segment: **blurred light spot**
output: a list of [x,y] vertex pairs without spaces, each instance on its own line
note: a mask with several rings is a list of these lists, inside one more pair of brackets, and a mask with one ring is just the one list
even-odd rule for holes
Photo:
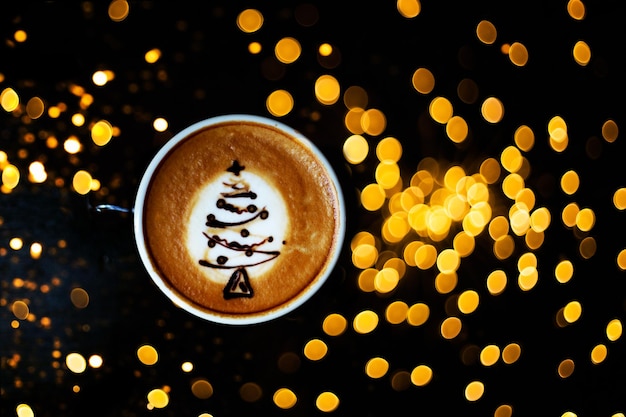
[[558,367],[558,373],[560,377],[564,379],[570,377],[573,373],[575,368],[575,364],[573,360],[571,359],[566,359],[562,361],[561,362]]
[[582,307],[579,301],[571,301],[564,307],[563,314],[565,320],[570,324],[576,322],[580,317],[582,313]]
[[494,415],[494,417],[512,417],[513,412],[513,408],[509,405],[503,404],[505,405],[501,405],[495,410]]
[[569,0],[567,4],[567,9],[569,16],[576,20],[580,20],[584,19],[585,15],[585,7],[584,3],[580,0]]
[[278,41],[275,47],[275,55],[278,60],[283,63],[288,64],[295,62],[300,56],[301,52],[301,46],[299,42],[294,38],[290,37],[285,37]]
[[197,379],[191,383],[191,390],[193,394],[197,398],[202,399],[206,399],[210,398],[213,394],[214,390],[212,384],[208,380],[204,379]]
[[435,289],[441,294],[447,294],[454,290],[458,282],[458,276],[456,272],[447,274],[443,273],[437,274],[435,281]]
[[77,353],[71,353],[66,356],[66,365],[71,372],[77,373],[81,373],[85,371],[87,366],[87,363],[85,359],[81,354]]
[[14,34],[14,38],[17,42],[22,43],[26,41],[28,36],[27,37],[27,33],[23,30],[19,29],[21,30],[17,30]]
[[457,251],[453,249],[446,249],[441,251],[437,257],[436,263],[438,268],[440,272],[448,274],[456,271],[460,264],[460,257]]
[[591,359],[591,362],[596,365],[602,363],[606,358],[608,354],[608,352],[607,347],[603,344],[597,344],[592,350],[590,355]]
[[165,408],[169,403],[169,395],[162,389],[152,389],[147,395],[148,403],[155,408]]
[[39,161],[33,161],[29,166],[29,179],[34,183],[43,183],[47,178],[47,174],[44,165]]
[[435,80],[434,76],[431,71],[425,68],[419,68],[413,73],[412,80],[412,84],[416,91],[422,94],[429,94],[434,88],[435,84]]
[[376,166],[375,173],[375,178],[377,183],[381,185],[385,189],[390,189],[394,187],[400,179],[400,172],[398,164],[392,160],[383,160]]
[[321,75],[315,82],[315,95],[318,101],[322,104],[327,105],[331,105],[336,103],[340,97],[341,93],[339,83],[336,78],[330,75]]
[[462,324],[461,320],[456,317],[449,317],[442,321],[440,329],[442,337],[446,339],[452,339],[458,336],[462,328]]
[[236,24],[240,30],[246,33],[252,33],[258,31],[262,27],[264,19],[262,13],[255,9],[246,9],[240,13],[237,17]]
[[70,154],[75,154],[82,150],[82,144],[81,144],[76,136],[69,136],[64,142],[63,146],[65,151]]
[[425,365],[417,365],[411,372],[410,376],[411,382],[415,385],[420,387],[428,384],[432,379],[433,375],[433,371],[429,366]]
[[99,146],[103,146],[107,144],[111,140],[113,133],[113,129],[110,123],[106,120],[102,120],[97,122],[92,126],[91,131],[91,136],[94,143]]
[[465,398],[469,401],[476,401],[480,399],[483,395],[485,390],[484,384],[479,381],[473,381],[468,384],[465,389]]
[[453,109],[452,104],[447,98],[441,97],[436,97],[430,102],[429,109],[429,113],[432,119],[437,122],[441,124],[446,124],[453,115]]
[[378,255],[378,251],[376,247],[370,244],[360,244],[353,250],[352,257],[352,261],[355,266],[360,269],[368,268],[375,264]]
[[375,211],[381,208],[385,201],[386,196],[384,188],[380,185],[376,183],[367,185],[362,191],[360,196],[362,205],[366,210],[371,211]]
[[475,245],[475,238],[471,235],[464,231],[459,231],[455,236],[453,240],[453,248],[461,258],[468,257],[474,251]]
[[322,43],[318,48],[318,53],[322,56],[326,57],[332,54],[333,50],[333,46],[327,43]]
[[320,411],[325,412],[331,412],[337,409],[339,405],[339,399],[335,393],[329,392],[323,392],[318,395],[315,402],[316,406]]
[[401,370],[394,373],[391,378],[391,384],[392,388],[396,391],[403,391],[409,388],[411,383],[411,378],[410,373],[404,370]]
[[326,343],[319,339],[312,339],[305,344],[303,352],[305,356],[308,360],[317,361],[323,359],[326,355],[328,351],[328,347],[327,347]]
[[519,149],[514,146],[507,146],[502,152],[500,158],[501,163],[503,168],[512,173],[519,171],[522,166],[523,159]]
[[507,235],[502,236],[495,240],[493,248],[494,255],[500,260],[508,259],[512,254],[514,250],[515,246],[514,240],[513,240],[512,236],[507,234]]
[[528,61],[528,53],[527,49],[523,44],[518,42],[513,42],[510,47],[508,53],[509,58],[514,65],[519,66],[525,66]]
[[532,230],[538,233],[544,232],[549,226],[551,222],[551,215],[548,209],[544,207],[540,207],[533,211],[530,216],[530,226]]
[[287,388],[280,388],[273,394],[273,400],[276,406],[282,409],[289,409],[296,405],[297,399],[295,393],[291,390]]
[[528,291],[534,288],[538,281],[538,272],[536,267],[532,266],[528,266],[521,271],[518,276],[518,285],[520,289],[524,291]]
[[33,119],[39,118],[44,112],[45,108],[44,103],[42,99],[38,97],[32,97],[27,103],[26,107],[26,111],[29,117]]
[[492,366],[499,360],[500,356],[500,348],[496,345],[487,345],[481,350],[480,355],[480,361],[482,365],[487,366]]
[[322,328],[325,333],[330,336],[338,336],[344,333],[347,327],[347,321],[341,314],[335,313],[330,313],[324,320],[322,324]]
[[7,112],[11,112],[18,108],[19,104],[19,97],[17,93],[11,88],[9,87],[4,89],[0,95],[0,103],[3,109]]
[[76,172],[73,178],[72,184],[75,191],[81,195],[85,195],[91,191],[92,181],[92,176],[87,171],[81,170]]
[[412,326],[420,326],[424,324],[428,319],[430,314],[430,310],[427,304],[421,303],[416,303],[409,307],[407,314],[407,322]]
[[368,135],[377,136],[383,133],[386,127],[386,118],[383,112],[377,109],[367,109],[361,116],[361,126],[364,132],[370,134]]
[[375,379],[381,378],[385,376],[389,369],[389,365],[388,361],[381,357],[374,357],[367,361],[365,368],[365,372],[368,377]]
[[168,127],[168,123],[166,119],[160,117],[153,120],[153,128],[158,132],[164,132]]
[[464,103],[469,104],[474,104],[478,98],[479,94],[479,90],[476,82],[468,78],[465,78],[460,81],[457,86],[457,95]]
[[247,402],[250,403],[258,401],[262,396],[262,389],[257,383],[251,382],[247,382],[242,385],[239,390],[239,393],[242,399]]
[[478,24],[476,28],[476,34],[479,40],[485,44],[490,45],[494,43],[497,37],[497,31],[495,26],[491,22],[486,20],[481,20]]
[[497,123],[501,121],[504,115],[504,108],[503,104],[500,100],[495,97],[490,97],[485,99],[481,106],[481,113],[483,117],[487,122],[492,123]]
[[365,334],[370,333],[377,327],[379,320],[378,315],[373,311],[369,310],[365,310],[358,313],[355,317],[353,321],[353,327],[356,332],[361,334]]
[[473,290],[466,290],[458,296],[457,305],[460,312],[464,314],[470,314],[475,311],[479,304],[479,296],[477,292]]
[[137,350],[137,356],[139,360],[142,364],[150,366],[156,364],[158,360],[158,353],[156,349],[152,346],[147,344],[140,346]]
[[96,354],[89,356],[88,364],[93,368],[100,368],[103,364],[103,360],[102,356]]
[[401,16],[408,18],[415,18],[420,14],[421,10],[421,5],[420,0],[397,0],[396,5],[397,9]]
[[111,20],[115,22],[120,22],[127,18],[129,13],[130,8],[128,2],[125,0],[114,0],[109,4],[108,13]]
[[613,120],[610,119],[603,123],[602,129],[602,136],[606,142],[613,143],[617,138],[619,133],[619,129],[617,123]]
[[19,404],[16,408],[16,413],[17,417],[33,417],[35,416],[34,412],[30,406],[22,403],[23,404]]
[[[507,175],[502,182],[502,189],[504,193],[509,199],[514,200],[518,194],[525,186],[525,182],[523,178],[517,173],[514,172]],[[529,209],[526,205],[526,211]]]
[[407,320],[407,316],[409,311],[408,305],[402,301],[398,300],[393,302],[388,305],[385,311],[385,317],[387,321],[391,324],[399,324]]
[[581,256],[585,259],[589,259],[594,256],[597,248],[597,243],[593,237],[590,236],[585,238],[580,242],[579,247],[579,252]]
[[517,147],[521,150],[525,152],[529,151],[533,148],[535,140],[535,135],[531,128],[525,125],[521,125],[521,126],[517,128],[514,134],[514,140]]
[[11,238],[9,242],[9,247],[12,249],[17,251],[18,250],[22,249],[23,245],[23,241],[22,239],[18,237],[13,237],[15,238]]
[[348,109],[352,109],[357,108],[362,110],[366,108],[368,103],[368,94],[362,87],[358,86],[350,86],[345,90],[343,98],[344,104]]
[[257,42],[258,41],[253,41],[248,44],[248,50],[250,53],[255,55],[260,53],[262,51],[262,47],[261,43]]
[[486,284],[487,288],[491,295],[498,295],[502,293],[505,289],[507,284],[507,278],[506,273],[502,270],[495,270],[488,275]]
[[622,336],[623,328],[621,321],[618,319],[613,319],[607,324],[606,329],[606,335],[609,341],[614,342],[618,340]]
[[96,71],[92,76],[92,81],[95,85],[99,86],[103,86],[108,82],[108,78],[106,73],[103,71]]
[[565,226],[570,227],[574,227],[576,224],[576,220],[578,213],[580,210],[577,204],[572,202],[566,205],[562,211],[561,218]]
[[455,143],[459,143],[463,142],[467,138],[469,130],[466,120],[460,116],[452,116],[448,121],[446,125],[446,133],[450,140]]
[[152,64],[157,62],[160,58],[162,54],[161,50],[157,48],[153,48],[145,53],[144,58],[146,62]]
[[374,285],[375,280],[378,270],[373,268],[369,268],[360,272],[358,279],[358,285],[360,290],[364,292],[375,292],[375,283]]
[[617,263],[618,267],[622,270],[626,270],[626,249],[623,249],[618,253],[617,258]]
[[376,147],[376,154],[379,161],[387,160],[391,160],[395,162],[399,161],[401,157],[402,153],[402,147],[401,142],[397,139],[393,137],[386,137],[379,141]]
[[587,43],[583,41],[577,41],[573,48],[573,56],[576,63],[582,66],[586,66],[590,62],[591,58],[591,50]]
[[3,186],[9,189],[14,189],[18,185],[20,177],[20,173],[18,168],[12,164],[7,164],[4,168],[2,172],[2,182]]
[[574,270],[573,264],[568,260],[563,260],[558,263],[555,269],[555,277],[559,283],[567,283],[572,278]]
[[376,291],[383,294],[388,293],[394,290],[398,284],[400,278],[398,273],[399,272],[392,268],[384,268],[376,274],[374,281],[374,286]]
[[506,364],[511,364],[517,361],[521,354],[521,346],[516,343],[511,343],[504,348],[502,352],[502,356],[503,360]]
[[83,126],[85,122],[85,117],[83,114],[79,113],[75,113],[71,118],[72,124],[73,124],[78,127]]
[[269,112],[273,115],[279,117],[285,116],[292,111],[294,104],[294,100],[292,96],[288,91],[284,90],[274,90],[268,97],[266,101],[266,106]]
[[420,246],[415,253],[415,263],[418,268],[424,270],[431,268],[436,263],[437,257],[437,250],[434,245],[429,244],[425,244]]
[[37,242],[33,242],[30,247],[30,254],[31,258],[35,259],[39,259],[41,255],[43,248],[41,243]]
[[590,231],[593,227],[595,223],[595,214],[593,210],[589,208],[582,208],[576,215],[576,225],[581,231],[586,232]]
[[17,319],[21,320],[25,320],[28,316],[30,312],[28,305],[23,301],[16,301],[11,305],[12,312]]
[[73,288],[70,294],[70,298],[73,305],[77,308],[82,309],[87,307],[89,303],[89,297],[88,292],[81,288]]
[[353,135],[347,138],[343,144],[343,155],[349,163],[354,164],[359,164],[364,161],[367,156],[369,152],[369,145],[364,137],[360,135]]

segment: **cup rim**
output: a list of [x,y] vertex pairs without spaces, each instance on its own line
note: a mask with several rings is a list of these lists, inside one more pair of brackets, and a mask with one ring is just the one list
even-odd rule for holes
[[[217,324],[240,325],[248,325],[271,321],[292,312],[306,302],[322,287],[334,270],[340,255],[345,238],[346,228],[346,209],[342,191],[338,178],[330,162],[316,145],[299,131],[279,121],[262,116],[240,113],[215,116],[193,123],[177,133],[163,145],[153,157],[142,175],[137,191],[134,204],[133,226],[136,246],[143,265],[151,279],[157,286],[176,306],[185,310],[195,316]],[[251,122],[275,128],[294,138],[302,145],[310,150],[325,168],[327,175],[335,188],[338,214],[338,223],[336,241],[336,250],[331,253],[324,271],[306,290],[297,296],[263,314],[239,314],[211,313],[209,309],[202,309],[192,306],[190,302],[168,286],[154,266],[150,255],[145,244],[144,221],[144,214],[145,198],[153,176],[165,156],[177,145],[185,140],[195,132],[210,126],[238,121]]]

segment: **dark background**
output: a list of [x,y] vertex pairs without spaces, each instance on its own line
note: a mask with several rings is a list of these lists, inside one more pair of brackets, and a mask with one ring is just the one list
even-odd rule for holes
[[[626,214],[612,206],[613,192],[626,185],[624,132],[611,144],[601,138],[601,125],[610,118],[625,130],[625,6],[621,0],[586,2],[587,16],[580,22],[568,16],[565,2],[423,2],[421,14],[412,20],[401,17],[393,1],[362,2],[146,1],[130,1],[130,14],[123,22],[113,22],[107,15],[108,2],[48,1],[4,2],[0,9],[0,90],[10,87],[18,92],[23,106],[30,97],[41,97],[48,106],[65,103],[68,110],[55,120],[45,115],[33,121],[23,114],[0,112],[0,148],[21,171],[21,181],[13,191],[0,194],[0,319],[1,415],[15,415],[17,404],[27,403],[37,416],[197,416],[206,411],[216,417],[235,415],[322,415],[314,403],[319,392],[333,391],[341,401],[334,415],[391,416],[489,416],[503,403],[512,406],[514,416],[547,415],[610,416],[626,412],[626,349],[623,338],[608,342],[604,331],[610,319],[626,320],[626,273],[616,266],[616,255],[626,247]],[[141,174],[157,150],[180,129],[207,117],[233,112],[270,116],[265,106],[266,97],[277,88],[290,91],[296,106],[281,121],[304,132],[326,155],[338,172],[349,208],[348,235],[342,257],[326,285],[302,308],[273,322],[247,327],[230,327],[204,322],[173,306],[151,282],[136,253],[130,214],[92,212],[88,206],[108,203],[130,208]],[[325,73],[337,77],[343,90],[356,85],[368,91],[368,107],[383,110],[388,125],[381,137],[368,137],[371,150],[382,137],[394,136],[403,142],[402,175],[407,181],[425,156],[462,164],[472,170],[486,157],[499,157],[521,123],[535,131],[536,145],[526,155],[532,170],[526,184],[537,193],[537,206],[548,206],[553,216],[544,244],[537,252],[540,280],[533,290],[523,293],[516,285],[516,259],[526,250],[521,240],[510,260],[496,260],[486,231],[478,238],[476,251],[461,264],[457,289],[443,296],[433,288],[434,272],[410,269],[392,295],[383,296],[360,291],[357,284],[358,271],[351,263],[349,241],[361,229],[380,235],[381,213],[369,213],[358,205],[358,190],[372,181],[377,160],[373,151],[363,163],[352,167],[343,160],[342,144],[350,134],[343,124],[346,108],[341,101],[327,107],[315,100],[314,80]],[[587,261],[578,255],[579,234],[563,225],[559,212],[571,201],[593,209],[598,219],[590,234],[599,243],[596,255]],[[464,145],[454,146],[428,114],[428,104],[437,95],[448,97],[470,126],[470,136]],[[464,331],[451,342],[438,335],[449,301],[469,287],[481,294],[479,310],[463,319]],[[428,303],[432,313],[425,326],[391,325],[384,320],[384,308],[393,300]],[[515,341],[523,348],[519,362],[484,367],[469,354],[491,343],[502,347]],[[434,378],[426,387],[391,388],[391,376],[424,363],[433,368]],[[548,145],[547,122],[556,114],[566,119],[570,141],[566,152],[556,153]],[[277,63],[272,46],[284,36],[293,36],[302,44],[302,55],[293,65]],[[87,124],[100,119],[108,120],[122,132],[103,148],[91,143]],[[249,35],[238,30],[235,17],[246,8],[258,8],[266,18],[260,31]],[[70,352],[103,356],[103,365],[75,375],[64,364]],[[81,109],[69,86],[82,85],[94,99],[83,127],[74,127],[69,118]],[[73,174],[82,168],[101,181],[102,190],[81,197],[70,186]],[[363,309],[375,310],[382,319],[374,332],[363,336],[352,330],[351,321]],[[480,117],[480,102],[491,95],[503,100],[505,119],[494,125]],[[573,299],[582,302],[582,319],[564,328],[555,325],[556,311]],[[510,282],[502,296],[489,296],[483,281],[493,269],[506,269]],[[331,312],[343,313],[349,324],[345,334],[333,338],[322,333],[321,322]],[[527,66],[516,68],[500,50],[500,45],[520,41],[529,49]],[[411,75],[421,66],[435,74],[436,89],[426,96],[411,87]],[[330,353],[317,363],[301,354],[305,343],[314,337],[326,341]],[[391,368],[385,377],[373,380],[364,373],[365,362],[376,355],[388,359]],[[485,18],[495,24],[499,35],[495,45],[484,45],[475,37],[476,24]],[[457,96],[457,84],[466,77],[477,82],[480,97],[474,104],[463,103]],[[164,409],[146,410],[148,391],[170,386],[170,404]],[[573,168],[581,178],[580,191],[568,197],[558,187],[559,176]],[[291,388],[299,398],[295,408],[282,411],[271,400],[279,387]],[[573,61],[571,50],[577,40],[585,40],[593,50],[590,65],[583,67]],[[574,262],[574,279],[565,285],[557,282],[552,271],[562,257]],[[160,355],[158,364],[148,367],[137,360],[136,349],[145,343],[154,346]],[[34,160],[43,161],[49,178],[40,185],[27,180],[28,166]],[[210,381],[215,393],[208,399],[195,398],[189,386],[197,377]],[[462,390],[475,379],[485,383],[485,395],[477,402],[466,401]],[[262,388],[262,397],[253,403],[243,400],[238,390],[248,381]],[[295,353],[301,360],[296,372],[286,372],[277,364],[284,353]],[[75,308],[69,297],[73,288],[83,288],[90,296],[87,308]],[[339,54],[334,64],[318,59],[317,47],[327,41]],[[71,157],[63,150],[62,141],[75,134],[83,144],[83,151]],[[115,79],[100,88],[91,81],[92,74],[102,68],[115,72]],[[608,347],[608,358],[599,365],[591,364],[590,350],[601,342]],[[32,317],[16,320],[11,307],[15,301],[27,301]],[[556,371],[560,362],[569,358],[577,364],[573,375],[563,380]],[[156,64],[146,64],[143,54],[154,47],[163,52]],[[156,117],[167,118],[169,129],[156,133],[151,124]],[[40,259],[32,259],[28,249],[34,241],[44,245]],[[246,50],[251,40],[260,42],[264,49],[256,56]],[[20,28],[28,33],[27,41],[18,44],[12,36]],[[57,149],[47,148],[45,139],[52,135],[60,140]],[[8,246],[14,236],[25,242],[19,251]],[[187,360],[195,364],[192,372],[184,374],[179,367]],[[310,23],[301,21],[302,7],[308,7]]]

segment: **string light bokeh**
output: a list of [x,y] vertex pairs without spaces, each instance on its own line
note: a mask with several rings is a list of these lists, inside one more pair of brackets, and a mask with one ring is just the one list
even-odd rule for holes
[[[502,417],[533,415],[624,417],[626,360],[623,327],[626,316],[626,175],[622,173],[624,157],[624,6],[620,1],[504,2],[347,2],[340,7],[319,2],[175,2],[113,0],[105,2],[42,2],[32,7],[12,1],[1,7],[0,132],[1,414],[21,417],[56,415],[188,415],[200,417],[257,414],[314,415],[476,415]],[[348,205],[348,235],[340,263],[318,295],[289,316],[263,325],[235,328],[203,322],[172,305],[153,287],[135,253],[130,210],[141,174],[157,150],[178,131],[198,120],[226,113],[252,113],[276,118],[307,134],[337,169]],[[97,212],[97,205],[127,209]]]

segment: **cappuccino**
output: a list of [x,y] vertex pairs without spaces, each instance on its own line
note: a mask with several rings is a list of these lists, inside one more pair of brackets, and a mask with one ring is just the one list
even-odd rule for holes
[[337,179],[330,165],[318,149],[297,131],[270,119],[243,114],[213,118],[194,124],[171,139],[154,158],[141,181],[135,205],[135,232],[139,253],[151,277],[161,290],[179,306],[198,316],[215,322],[231,324],[247,324],[266,321],[287,313],[303,303],[324,283],[337,260],[344,236],[344,204]]

